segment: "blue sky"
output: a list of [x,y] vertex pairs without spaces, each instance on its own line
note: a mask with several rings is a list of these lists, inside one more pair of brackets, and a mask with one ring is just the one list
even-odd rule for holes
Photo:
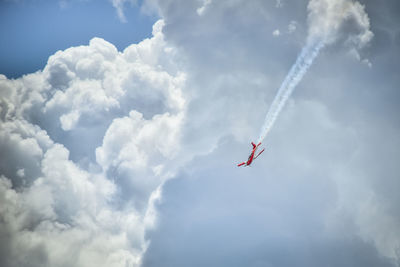
[[135,43],[151,36],[151,28],[157,18],[150,15],[145,15],[140,12],[140,4],[135,5],[125,4],[127,21],[123,23],[119,18],[116,11],[112,6],[112,2],[107,0],[93,1],[63,1],[39,0],[35,1],[0,1],[0,29],[2,33],[0,41],[0,72],[12,79],[28,73],[34,72],[44,67],[49,56],[59,50],[63,50],[72,46],[85,45],[94,37],[100,37],[113,43],[121,51],[130,44]]

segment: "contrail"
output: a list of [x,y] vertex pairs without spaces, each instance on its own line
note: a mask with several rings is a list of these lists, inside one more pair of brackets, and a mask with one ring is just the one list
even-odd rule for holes
[[316,41],[313,41],[303,48],[295,63],[290,70],[282,84],[279,89],[270,107],[266,116],[264,124],[261,130],[259,138],[258,143],[263,141],[269,132],[283,107],[298,83],[299,83],[318,54],[320,50],[324,45],[324,42],[320,40]]

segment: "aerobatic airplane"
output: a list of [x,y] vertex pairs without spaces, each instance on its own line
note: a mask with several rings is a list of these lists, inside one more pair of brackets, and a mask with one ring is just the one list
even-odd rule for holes
[[254,159],[255,159],[266,149],[262,149],[257,155],[258,156],[254,156],[257,149],[261,144],[261,142],[257,145],[255,145],[252,141],[251,143],[253,147],[252,151],[246,162],[243,162],[237,165],[238,167],[239,165],[239,167],[244,165],[245,167],[250,165]]

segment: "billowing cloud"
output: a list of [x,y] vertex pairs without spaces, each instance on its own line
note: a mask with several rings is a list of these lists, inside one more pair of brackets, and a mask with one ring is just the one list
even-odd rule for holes
[[320,38],[324,40],[328,43],[332,43],[336,41],[344,42],[356,46],[357,48],[361,48],[369,42],[373,36],[373,34],[370,30],[370,21],[368,16],[365,11],[365,7],[357,1],[351,0],[311,0],[308,5],[309,38]]
[[[164,203],[160,205],[161,226],[149,235],[152,241],[145,258],[145,266],[319,266],[327,264],[349,266],[395,266],[398,260],[396,243],[400,238],[396,231],[383,230],[382,224],[391,229],[398,224],[398,214],[393,207],[398,200],[395,196],[385,199],[386,193],[376,191],[377,184],[389,191],[383,184],[389,183],[398,184],[394,177],[385,175],[387,167],[392,175],[398,172],[392,160],[400,155],[387,147],[380,149],[380,139],[390,135],[390,143],[399,148],[393,136],[400,132],[398,121],[394,122],[391,113],[398,110],[395,103],[387,107],[391,95],[398,97],[395,86],[399,79],[385,80],[386,72],[395,73],[382,59],[379,71],[373,73],[342,51],[325,50],[310,69],[266,141],[266,150],[258,163],[249,170],[235,170],[233,165],[247,156],[248,143],[256,138],[267,110],[278,87],[309,36],[325,38],[330,45],[344,45],[346,51],[366,47],[372,39],[371,19],[366,12],[366,7],[355,1],[305,1],[287,2],[276,12],[275,1],[243,1],[213,2],[201,17],[196,13],[202,1],[158,1],[158,8],[166,23],[163,31],[167,40],[180,48],[189,70],[186,90],[193,90],[195,96],[190,102],[186,116],[190,118],[184,128],[185,146],[188,150],[203,151],[203,156],[197,156],[179,175],[180,179],[168,181],[164,189]],[[270,34],[276,29],[287,29],[291,21],[296,21],[296,31],[276,38]],[[366,136],[373,130],[375,138]],[[392,47],[391,54],[399,49]],[[376,88],[386,88],[384,93]],[[390,238],[388,232],[396,233]]]
[[168,163],[176,158],[180,147],[181,127],[185,114],[186,102],[182,92],[185,81],[185,74],[179,71],[174,56],[174,48],[166,46],[162,32],[163,21],[154,24],[153,37],[128,47],[120,53],[113,45],[100,38],[93,38],[87,46],[73,47],[51,56],[44,70],[13,80],[7,79],[3,74],[0,78],[1,106],[0,143],[2,161],[0,165],[1,217],[0,230],[1,238],[5,241],[0,248],[1,266],[139,266],[142,254],[146,249],[145,230],[155,224],[154,204],[160,197],[160,187],[164,181],[172,176],[176,168]]

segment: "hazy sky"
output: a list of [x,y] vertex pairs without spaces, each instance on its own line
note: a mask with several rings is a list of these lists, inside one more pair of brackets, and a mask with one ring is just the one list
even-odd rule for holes
[[[210,0],[78,1],[9,0],[1,2],[0,83],[0,266],[143,266],[147,267],[226,266],[274,267],[279,266],[400,266],[400,261],[400,137],[399,103],[400,65],[400,3],[395,0],[313,0],[289,1],[285,0],[223,1]],[[246,159],[251,148],[250,143],[258,138],[267,111],[279,87],[302,49],[314,38],[324,40],[324,46],[286,104],[263,144],[265,151],[249,168],[238,168],[236,164]]]

